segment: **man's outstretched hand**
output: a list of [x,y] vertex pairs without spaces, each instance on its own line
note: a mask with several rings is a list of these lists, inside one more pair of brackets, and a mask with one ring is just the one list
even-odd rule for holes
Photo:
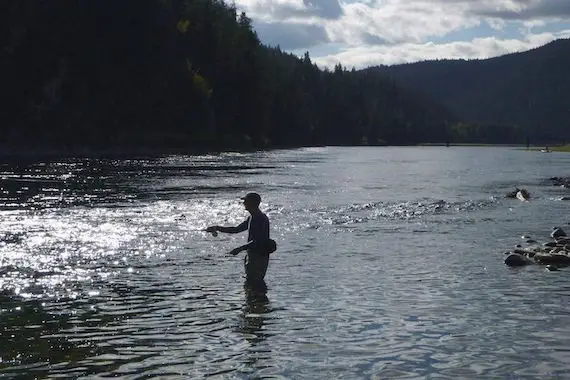
[[208,226],[205,231],[212,234],[213,236],[217,236],[218,232],[218,226]]

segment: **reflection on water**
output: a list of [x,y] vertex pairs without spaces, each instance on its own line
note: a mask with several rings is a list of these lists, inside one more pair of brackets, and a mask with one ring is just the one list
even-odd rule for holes
[[265,283],[254,285],[248,284],[245,281],[244,285],[245,303],[239,316],[239,320],[235,329],[235,333],[242,335],[248,343],[248,347],[244,348],[244,355],[241,366],[238,372],[244,375],[248,374],[250,375],[263,369],[263,363],[271,358],[271,348],[268,344],[263,344],[271,335],[267,330],[266,325],[271,318],[272,311],[269,299],[267,295],[267,288]]
[[[530,152],[495,148],[323,148],[195,156],[176,156],[117,159],[35,159],[0,164],[0,377],[139,378],[262,378],[525,378],[564,377],[570,370],[570,318],[567,308],[570,290],[566,283],[567,271],[546,272],[540,267],[505,268],[502,252],[521,242],[523,234],[544,241],[552,226],[568,223],[568,204],[558,201],[566,189],[549,187],[544,178],[563,175],[570,162],[568,155],[534,155]],[[211,224],[235,225],[247,217],[239,198],[245,191],[260,191],[279,249],[272,254],[265,286],[252,288],[243,282],[242,259],[224,254],[245,240],[244,234],[213,237],[201,230]],[[503,198],[515,186],[525,186],[534,198],[524,203]]]

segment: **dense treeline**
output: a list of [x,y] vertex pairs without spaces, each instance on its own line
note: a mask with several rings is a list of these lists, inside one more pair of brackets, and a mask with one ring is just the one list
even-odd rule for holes
[[[513,143],[520,144],[524,142],[530,143],[530,138],[525,137],[524,131],[517,127],[511,125],[489,124],[478,124],[462,122],[458,122],[449,126],[449,138],[451,142],[467,143],[474,144],[511,144]],[[538,144],[538,141],[533,142]]]
[[455,118],[443,108],[426,99],[401,89],[378,73],[345,70],[341,65],[330,71],[317,69],[308,55],[300,58],[261,44],[246,15],[238,13],[234,7],[218,0],[7,0],[0,3],[0,100],[3,108],[0,114],[0,144],[51,147],[70,146],[182,148],[205,147],[215,148],[319,145],[400,144],[447,141]]
[[[388,75],[400,85],[411,90],[417,91],[443,105],[465,122],[491,125],[496,124],[508,127],[535,142],[544,141],[569,141],[570,135],[570,39],[561,39],[530,51],[483,60],[442,60],[373,68],[365,70]],[[497,129],[493,137],[497,137],[502,133]]]

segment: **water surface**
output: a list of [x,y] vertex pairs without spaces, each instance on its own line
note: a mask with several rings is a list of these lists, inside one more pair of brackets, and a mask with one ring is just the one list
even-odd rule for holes
[[[91,158],[4,160],[0,170],[2,189],[0,196],[0,377],[139,378],[197,378],[213,376],[220,378],[563,378],[570,370],[570,286],[567,269],[551,273],[538,266],[513,269],[503,265],[504,251],[524,242],[523,234],[545,242],[553,225],[568,226],[569,202],[559,201],[569,190],[553,187],[547,178],[569,174],[570,155],[491,147],[341,148],[327,147],[252,153],[95,159]],[[199,230],[210,224],[236,225],[247,216],[238,198],[249,190],[261,193],[279,250],[271,256],[266,297],[254,297],[244,288],[242,259],[224,254],[245,241],[245,234],[213,237]],[[517,186],[527,188],[533,197],[529,203],[503,197]]]

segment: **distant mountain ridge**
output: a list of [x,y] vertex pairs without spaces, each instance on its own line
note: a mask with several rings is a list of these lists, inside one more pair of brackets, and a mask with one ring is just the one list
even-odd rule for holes
[[525,135],[534,140],[570,140],[570,39],[559,39],[540,47],[528,51],[482,60],[439,60],[389,66],[374,67],[363,70],[383,73],[391,78],[397,84],[416,91],[449,109],[462,120],[475,123],[518,126]]

